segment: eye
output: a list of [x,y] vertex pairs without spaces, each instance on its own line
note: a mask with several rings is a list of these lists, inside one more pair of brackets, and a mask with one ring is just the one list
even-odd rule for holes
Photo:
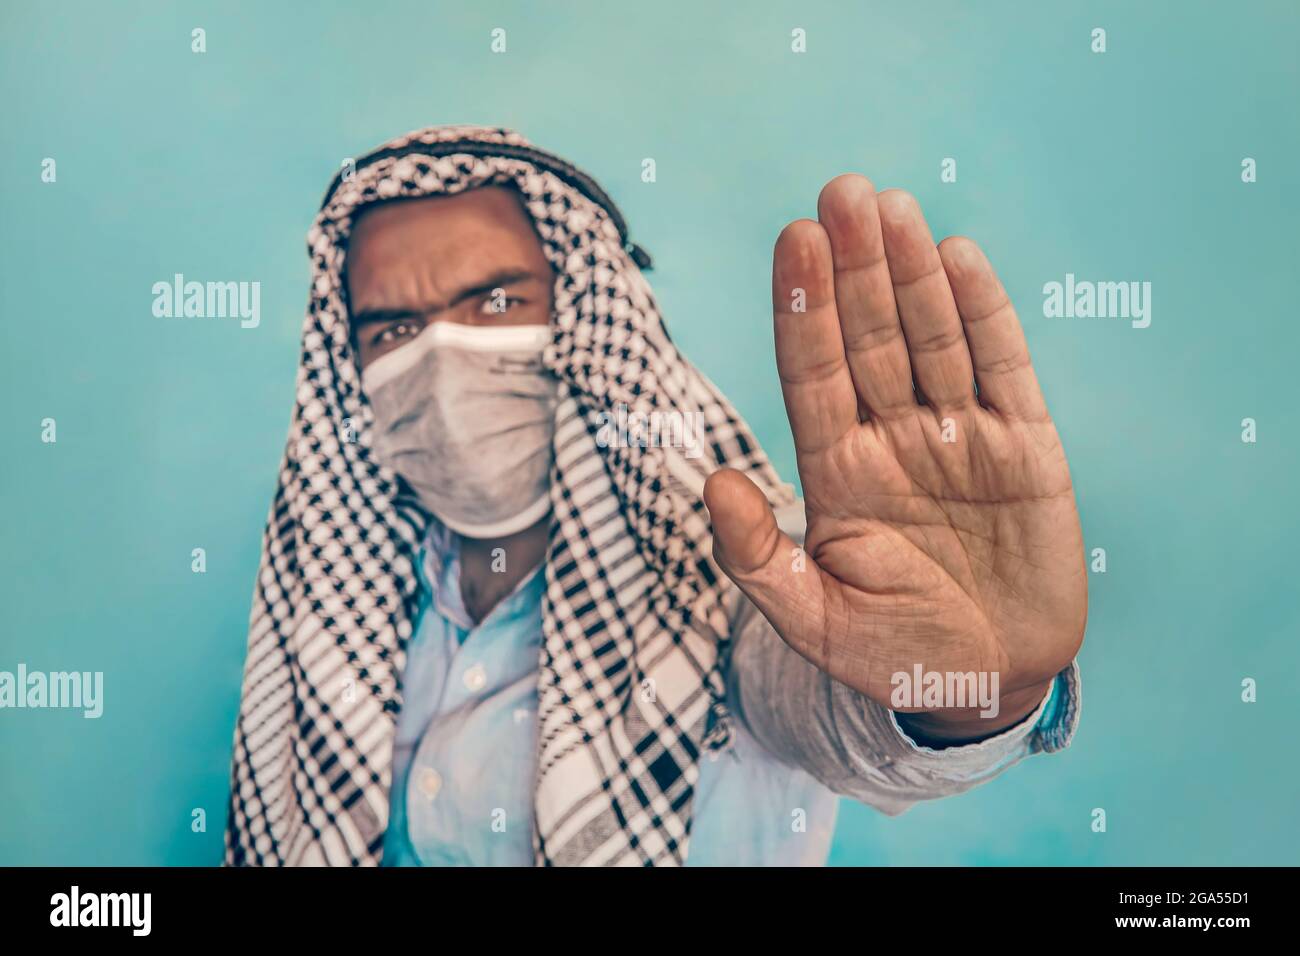
[[388,325],[381,329],[372,339],[372,345],[382,345],[416,334],[419,330],[415,323],[408,320],[402,320]]
[[479,312],[483,315],[499,315],[504,314],[516,306],[524,304],[524,300],[517,297],[501,295],[490,295],[482,301]]

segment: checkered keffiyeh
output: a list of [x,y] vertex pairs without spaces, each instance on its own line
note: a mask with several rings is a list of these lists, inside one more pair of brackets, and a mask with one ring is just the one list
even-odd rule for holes
[[[371,865],[379,863],[388,813],[392,748],[406,647],[418,598],[414,562],[428,519],[399,492],[399,480],[370,453],[371,416],[350,342],[343,273],[348,237],[357,215],[369,205],[393,199],[452,194],[493,183],[518,190],[556,274],[553,338],[543,358],[559,381],[551,497],[554,513],[545,569],[534,844],[539,865],[647,865],[683,863],[688,852],[693,794],[701,751],[727,745],[729,729],[720,664],[729,637],[724,595],[730,585],[710,561],[710,524],[700,494],[704,478],[721,463],[744,471],[779,505],[792,499],[737,411],[671,344],[617,212],[585,175],[506,130],[440,126],[388,142],[337,178],[307,237],[313,270],[293,419],[263,542],[234,750],[226,855],[229,865]],[[604,447],[596,440],[602,414],[622,405],[637,412],[689,412],[702,415],[704,455],[691,460],[675,448]]]

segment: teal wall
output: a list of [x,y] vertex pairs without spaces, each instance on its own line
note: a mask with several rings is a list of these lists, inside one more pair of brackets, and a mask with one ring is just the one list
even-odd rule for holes
[[[288,422],[308,273],[303,234],[338,163],[408,128],[451,121],[509,125],[592,171],[613,195],[658,266],[651,276],[676,340],[738,404],[789,478],[794,462],[772,360],[768,276],[772,239],[788,219],[813,214],[819,185],[846,169],[916,193],[938,235],[963,232],[983,242],[1019,309],[1072,465],[1088,547],[1108,550],[1108,573],[1093,576],[1081,732],[1066,754],[1036,758],[979,791],[887,819],[859,805],[842,808],[833,863],[1235,864],[1300,862],[1296,542],[1299,537],[1296,273],[1299,7],[1294,3],[583,3],[61,3],[5,2],[0,7],[0,446],[2,503],[0,667],[105,672],[105,716],[95,721],[62,711],[0,711],[0,863],[209,864],[219,860],[230,746],[259,541]],[[154,319],[150,286],[179,272],[195,278],[262,282],[262,325]],[[1043,318],[1041,286],[1065,276],[1153,283],[1153,324]],[[507,28],[507,54],[489,53],[489,30]],[[958,183],[939,182],[942,158],[958,159]],[[1108,30],[1108,53],[1090,52],[1091,28]],[[190,53],[190,29],[207,29],[207,53]],[[808,53],[789,52],[793,27],[807,29]],[[207,549],[207,574],[190,573],[192,548]],[[1240,702],[1242,678],[1258,680],[1258,703]],[[1257,159],[1258,183],[1241,183],[1240,161]],[[641,158],[657,160],[658,182],[640,182]],[[1258,443],[1241,442],[1242,418],[1258,420]],[[44,417],[57,419],[57,444],[39,441]],[[57,159],[57,183],[40,182],[42,158]],[[1090,831],[1092,808],[1107,810],[1108,832]],[[207,833],[191,833],[192,809],[207,809]]]

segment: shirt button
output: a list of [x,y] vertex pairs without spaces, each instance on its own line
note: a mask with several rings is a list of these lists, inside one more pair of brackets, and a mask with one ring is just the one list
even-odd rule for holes
[[420,774],[418,784],[422,793],[431,800],[435,798],[441,789],[442,783],[441,775],[435,770],[431,768],[424,768]]
[[468,690],[476,692],[482,689],[486,685],[487,677],[485,670],[482,665],[476,664],[466,670],[463,676],[463,681],[465,686]]

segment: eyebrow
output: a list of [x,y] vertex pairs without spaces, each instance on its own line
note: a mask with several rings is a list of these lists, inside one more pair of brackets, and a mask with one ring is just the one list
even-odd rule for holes
[[417,308],[368,309],[358,313],[352,318],[353,329],[369,324],[402,320],[447,310],[469,299],[488,294],[498,288],[505,288],[534,280],[541,281],[543,277],[529,270],[513,269],[502,271],[459,291],[446,303]]

